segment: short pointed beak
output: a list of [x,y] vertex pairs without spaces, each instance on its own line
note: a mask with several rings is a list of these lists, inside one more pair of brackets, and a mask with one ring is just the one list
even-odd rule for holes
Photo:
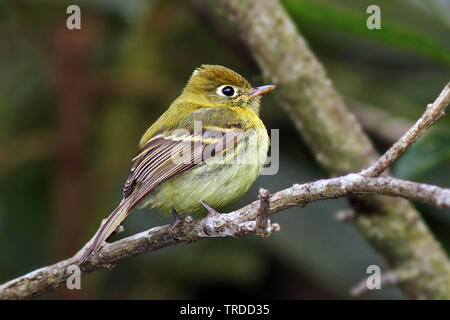
[[277,87],[274,85],[264,85],[266,86],[262,86],[254,88],[249,92],[247,96],[250,97],[257,96],[261,96],[275,89]]

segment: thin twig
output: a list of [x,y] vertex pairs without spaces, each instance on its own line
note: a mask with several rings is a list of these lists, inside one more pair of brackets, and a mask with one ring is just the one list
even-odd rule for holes
[[[226,214],[214,215],[198,220],[189,219],[173,232],[176,240],[170,237],[168,233],[169,226],[160,226],[106,245],[97,253],[93,255],[80,265],[81,270],[84,274],[94,271],[103,267],[110,268],[123,260],[152,251],[183,242],[191,242],[204,238],[232,236],[237,237],[251,233],[257,234],[256,221],[261,212],[261,199],[235,211]],[[387,177],[370,178],[357,174],[350,174],[345,176],[296,185],[276,193],[266,199],[268,207],[263,211],[272,214],[294,206],[303,206],[308,203],[351,195],[386,195],[400,197],[450,208],[450,189],[446,189]],[[68,266],[77,264],[77,255],[53,265],[45,267],[6,283],[0,286],[0,299],[21,299],[34,297],[55,289],[64,284],[69,275],[66,271]],[[280,230],[278,224],[269,224],[270,228],[269,233]],[[208,224],[208,234],[204,230],[204,224]]]
[[391,145],[401,138],[404,133],[408,131],[408,129],[412,127],[413,123],[411,120],[399,117],[392,113],[377,107],[371,106],[361,102],[346,98],[347,103],[352,112],[367,133]]
[[342,210],[338,212],[337,212],[335,216],[338,221],[345,222],[350,222],[354,220],[356,216],[355,213],[356,212],[352,209],[348,209],[346,210]]
[[394,163],[412,144],[422,137],[426,130],[433,124],[443,116],[445,115],[445,109],[450,102],[450,83],[448,83],[433,103],[428,105],[426,111],[416,123],[390,148],[373,164],[368,168],[361,171],[361,174],[370,177],[374,177],[378,176],[382,173]]
[[[221,0],[217,10],[223,10],[235,28],[233,33],[239,35],[252,52],[266,81],[279,86],[274,95],[282,109],[286,111],[317,161],[330,175],[338,176],[370,167],[379,157],[373,145],[365,134],[353,115],[348,109],[322,64],[309,47],[307,41],[301,34],[302,24],[301,18],[294,21],[279,0]],[[406,264],[416,266],[420,271],[420,278],[414,278],[399,284],[409,297],[419,299],[450,299],[450,261],[445,251],[421,218],[419,213],[413,205],[403,200],[384,197],[352,197],[350,203],[356,214],[354,225],[364,239],[383,256],[392,269],[397,269]]]
[[[209,215],[203,219],[197,220],[188,217],[182,225],[173,232],[174,238],[169,235],[169,226],[156,227],[149,230],[104,246],[101,250],[79,265],[84,274],[88,273],[103,267],[111,268],[122,260],[181,242],[191,242],[202,238],[213,237],[239,236],[250,233],[259,234],[260,228],[265,226],[268,233],[279,230],[279,226],[265,219],[268,214],[272,214],[293,206],[303,206],[308,203],[316,201],[352,195],[386,195],[399,197],[432,204],[439,207],[450,207],[450,190],[430,185],[401,180],[388,177],[380,177],[374,178],[355,173],[336,178],[317,181],[300,185],[295,185],[290,188],[280,191],[271,196],[267,190],[260,190],[260,199],[245,207],[227,214]],[[78,263],[81,249],[75,256],[50,266],[45,267],[8,282],[0,286],[0,299],[19,299],[28,298],[43,294],[60,286],[66,281],[69,276],[66,271],[68,266]],[[436,119],[433,107],[429,107],[425,113],[432,112],[431,119]],[[396,157],[398,153],[388,153],[382,157]],[[443,91],[448,92],[448,84]],[[439,95],[445,98],[448,93]],[[440,106],[445,103],[437,102]],[[387,159],[387,163],[394,163]],[[412,145],[407,143],[406,148]],[[415,135],[421,136],[423,132]]]
[[401,282],[408,280],[412,278],[417,277],[418,273],[418,270],[414,268],[402,268],[404,269],[395,270],[381,274],[379,281],[379,288],[371,288],[368,282],[370,281],[371,277],[376,276],[374,275],[370,276],[362,280],[356,285],[350,289],[350,295],[354,297],[358,297],[367,292],[371,290],[378,289],[382,289],[388,286],[393,286],[398,284]]

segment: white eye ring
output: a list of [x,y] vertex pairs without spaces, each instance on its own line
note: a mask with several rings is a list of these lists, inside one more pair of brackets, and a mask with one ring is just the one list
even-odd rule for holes
[[[231,98],[237,96],[238,92],[238,91],[234,86],[228,85],[222,85],[217,88],[216,93],[221,96],[228,97],[226,98]],[[229,87],[233,89],[233,93],[232,95],[228,95],[223,92],[223,89],[227,87]]]

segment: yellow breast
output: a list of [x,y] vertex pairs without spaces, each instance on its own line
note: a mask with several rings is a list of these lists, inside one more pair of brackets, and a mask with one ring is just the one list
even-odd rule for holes
[[206,212],[199,202],[203,201],[215,208],[219,208],[241,197],[250,187],[259,175],[262,167],[266,160],[269,143],[267,132],[261,120],[257,117],[262,128],[254,128],[246,130],[243,137],[233,149],[225,153],[223,157],[213,157],[204,163],[165,182],[148,195],[141,207],[151,207],[168,214],[173,207],[181,215],[198,215]]

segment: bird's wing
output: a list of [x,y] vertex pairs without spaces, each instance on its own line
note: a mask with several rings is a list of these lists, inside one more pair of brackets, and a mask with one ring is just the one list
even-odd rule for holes
[[[153,190],[160,184],[165,181],[200,164],[209,158],[221,154],[230,148],[234,147],[243,136],[244,125],[235,112],[228,110],[218,110],[214,108],[198,110],[189,116],[180,125],[180,127],[172,129],[169,134],[158,133],[147,141],[141,148],[134,160],[132,168],[123,190],[124,199],[133,196],[134,200],[132,206],[133,207],[146,195]],[[223,118],[230,120],[223,127]]]
[[[86,256],[91,252],[97,250],[100,246],[123,221],[131,210],[149,193],[162,183],[167,180],[200,164],[209,158],[219,155],[235,145],[244,136],[243,125],[232,113],[227,115],[212,109],[203,109],[191,114],[192,119],[185,119],[190,125],[194,119],[208,119],[208,125],[203,125],[196,130],[195,126],[186,128],[182,122],[181,126],[184,130],[173,129],[168,136],[158,132],[144,144],[136,157],[129,176],[125,184],[123,192],[124,198],[120,204],[103,223],[97,232]],[[224,115],[231,120],[225,127],[219,125],[223,120]]]
[[124,198],[133,197],[132,208],[145,196],[163,182],[202,163],[208,159],[224,152],[235,145],[242,137],[244,133],[241,129],[227,129],[211,128],[205,127],[199,133],[189,132],[165,136],[158,134],[147,142],[135,159],[131,172],[125,184],[123,192]]

